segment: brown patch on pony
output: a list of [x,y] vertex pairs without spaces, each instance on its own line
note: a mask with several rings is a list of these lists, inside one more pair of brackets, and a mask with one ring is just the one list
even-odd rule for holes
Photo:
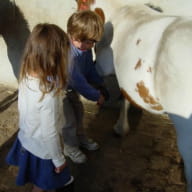
[[139,59],[134,69],[136,70],[141,67],[142,63],[141,59]]
[[95,0],[77,0],[77,5],[78,3],[77,9],[78,11],[83,10],[90,10],[91,5],[95,3]]
[[152,68],[150,66],[147,71],[148,72],[152,73]]
[[150,104],[152,109],[159,111],[163,109],[162,105],[154,98],[151,96],[148,89],[145,85],[143,81],[141,81],[137,83],[137,90],[140,96],[143,100],[146,103]]
[[141,41],[141,39],[138,39],[136,43],[136,45],[140,45],[139,44]]

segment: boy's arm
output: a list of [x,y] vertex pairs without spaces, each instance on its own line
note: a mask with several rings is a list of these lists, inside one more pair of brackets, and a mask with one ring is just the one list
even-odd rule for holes
[[100,92],[100,91],[95,88],[91,85],[89,83],[82,73],[80,71],[78,68],[74,68],[71,74],[71,77],[69,81],[70,86],[80,94],[86,98],[93,101],[98,101],[99,98],[101,93]]
[[73,88],[75,90],[80,94],[86,98],[93,101],[98,101],[103,93],[102,92],[101,90],[97,88],[98,86],[101,87],[103,83],[103,79],[100,77],[95,68],[95,65],[92,59],[92,52],[90,51],[88,51],[86,57],[86,62],[85,69],[83,69],[83,71],[85,70],[86,72],[86,76],[83,74],[78,66],[79,66],[78,60],[74,59],[74,62],[72,67],[71,68],[70,72],[69,87]]

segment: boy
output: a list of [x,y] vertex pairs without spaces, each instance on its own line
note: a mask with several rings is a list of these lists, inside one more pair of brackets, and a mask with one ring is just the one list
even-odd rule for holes
[[99,148],[98,144],[92,140],[87,138],[84,132],[83,125],[83,105],[80,99],[79,94],[90,100],[95,101],[101,106],[105,100],[104,95],[101,93],[103,89],[99,90],[94,87],[102,87],[103,81],[96,71],[93,60],[92,55],[92,49],[95,43],[100,40],[103,32],[103,23],[99,15],[92,11],[88,10],[83,11],[75,12],[69,19],[67,25],[67,31],[69,36],[71,47],[71,64],[69,67],[69,83],[67,89],[67,94],[64,100],[64,110],[66,121],[66,123],[63,129],[64,143],[64,154],[70,158],[74,163],[84,163],[86,160],[86,156],[78,147],[82,147],[93,151]]

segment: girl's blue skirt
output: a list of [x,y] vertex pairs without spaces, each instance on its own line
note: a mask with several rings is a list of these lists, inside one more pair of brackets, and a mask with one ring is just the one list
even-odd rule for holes
[[60,173],[59,174],[54,171],[55,168],[51,160],[49,160],[41,159],[35,156],[25,149],[23,148],[18,138],[17,138],[8,154],[6,158],[7,163],[11,165],[14,165],[19,167],[18,174],[16,180],[16,184],[19,185],[24,185],[27,183],[32,183],[37,186],[44,190],[52,190],[58,188],[64,187],[65,183],[67,183],[71,178],[70,172],[68,167],[67,167]]

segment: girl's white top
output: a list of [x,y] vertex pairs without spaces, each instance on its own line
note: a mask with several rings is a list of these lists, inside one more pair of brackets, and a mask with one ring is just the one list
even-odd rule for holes
[[20,141],[24,148],[36,156],[43,159],[51,159],[56,168],[65,163],[65,158],[63,154],[61,134],[62,129],[64,125],[63,102],[63,97],[65,96],[59,95],[54,96],[54,91],[50,92],[52,93],[45,94],[44,98],[40,101],[42,94],[39,88],[39,79],[29,76],[19,84],[19,90],[18,100],[19,120],[19,132],[18,136]]

